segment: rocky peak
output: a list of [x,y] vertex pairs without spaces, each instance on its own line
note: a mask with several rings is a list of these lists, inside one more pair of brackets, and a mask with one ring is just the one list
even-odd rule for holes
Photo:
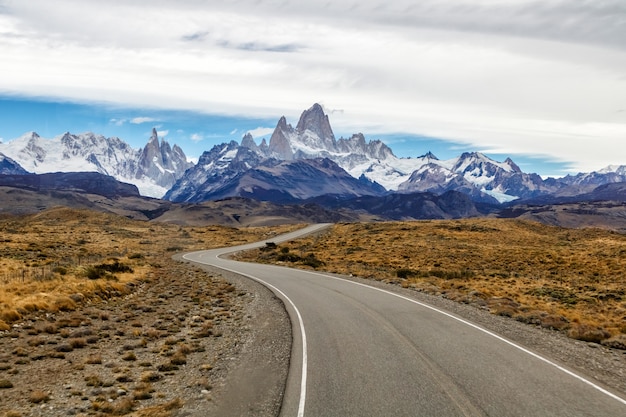
[[427,152],[427,153],[419,157],[419,158],[423,159],[434,160],[440,160],[430,151]]
[[241,142],[241,146],[244,147],[248,148],[254,151],[258,151],[258,147],[255,142],[251,134],[248,131],[243,137]]
[[265,139],[266,138],[263,138],[260,145],[259,146],[260,151],[264,154],[268,154],[269,152],[269,147]]
[[283,160],[289,160],[293,159],[293,153],[289,137],[295,133],[293,127],[286,122],[286,118],[282,115],[270,139],[269,148],[269,152],[271,155]]
[[310,108],[303,112],[296,127],[296,132],[301,135],[305,133],[307,130],[318,136],[324,149],[331,151],[336,149],[335,137],[330,124],[328,116],[324,112],[322,106],[316,103]]
[[504,163],[510,167],[511,167],[512,171],[515,172],[520,173],[522,172],[518,165],[514,162],[513,161],[511,158],[507,157]]
[[167,188],[171,187],[175,182],[192,164],[188,162],[186,156],[181,148],[175,145],[173,149],[166,140],[162,139],[159,141],[158,133],[154,127],[152,133],[145,147],[140,151],[139,160],[139,168],[134,177],[138,179],[145,176],[151,178],[160,186]]

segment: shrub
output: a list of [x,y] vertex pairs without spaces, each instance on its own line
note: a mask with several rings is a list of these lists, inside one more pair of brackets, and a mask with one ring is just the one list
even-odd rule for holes
[[152,371],[147,371],[142,373],[140,378],[142,382],[153,382],[158,381],[164,377],[160,374],[156,372]]
[[96,354],[94,355],[90,355],[85,361],[85,363],[90,364],[102,364],[102,357],[100,354]]
[[20,320],[22,317],[18,311],[14,309],[7,309],[0,312],[0,320],[1,320],[8,323],[14,322]]
[[98,375],[90,375],[84,378],[87,386],[97,387],[101,387],[103,384],[102,380],[100,379]]
[[324,262],[316,258],[315,254],[311,253],[310,253],[303,259],[302,263],[305,265],[310,266],[314,268],[316,268],[320,267],[324,265]]
[[301,260],[302,258],[294,254],[287,253],[283,252],[276,257],[277,261],[284,262],[297,262]]
[[67,273],[67,268],[61,266],[57,266],[52,269],[52,271],[59,274],[60,275],[65,276]]
[[9,331],[11,328],[5,321],[1,320],[0,321],[0,331]]
[[0,389],[4,389],[13,388],[13,385],[9,380],[3,379],[1,380],[0,381]]
[[610,338],[610,333],[609,333],[601,327],[597,327],[586,324],[577,324],[570,329],[568,333],[568,337],[575,339],[588,342],[599,343],[606,339]]
[[116,260],[112,263],[104,263],[97,265],[87,267],[85,271],[85,275],[90,279],[96,279],[101,278],[109,274],[106,273],[114,274],[112,273],[132,273],[133,269],[129,266],[122,263]]
[[31,393],[29,397],[29,401],[32,403],[36,404],[49,401],[49,395],[43,391],[37,390]]
[[72,348],[79,349],[85,347],[87,344],[87,342],[85,338],[73,338],[75,339],[71,339],[69,343],[72,347]]
[[419,272],[410,269],[408,268],[401,268],[397,270],[396,271],[396,276],[399,278],[404,279],[408,278],[412,276],[417,276]]

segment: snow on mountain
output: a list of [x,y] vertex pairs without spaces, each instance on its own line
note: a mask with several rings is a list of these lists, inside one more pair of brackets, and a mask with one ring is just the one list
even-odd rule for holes
[[610,165],[602,169],[589,173],[580,173],[576,175],[569,175],[560,179],[563,182],[569,185],[579,186],[598,185],[610,184],[611,183],[626,182],[626,165]]
[[163,139],[160,143],[155,130],[153,134],[145,148],[137,150],[120,139],[115,137],[109,138],[89,132],[77,135],[66,133],[51,139],[42,138],[36,132],[30,132],[7,143],[0,143],[0,152],[12,158],[26,170],[33,173],[68,172],[97,172],[111,176],[122,182],[135,184],[143,195],[160,198],[192,164],[188,162],[182,150],[177,146],[172,147]]
[[379,140],[367,141],[361,132],[349,138],[335,139],[328,117],[318,103],[303,112],[295,128],[283,116],[279,120],[268,144],[264,141],[258,146],[250,134],[246,134],[239,145],[235,142],[219,145],[204,153],[197,165],[175,184],[165,197],[177,201],[186,201],[190,198],[196,198],[198,191],[205,195],[217,195],[216,190],[238,181],[249,170],[255,168],[269,159],[280,161],[295,161],[325,158],[334,162],[354,178],[365,179],[386,189],[403,193],[424,192],[428,191],[441,194],[451,190],[460,191],[479,201],[492,203],[505,202],[524,197],[530,197],[551,191],[559,186],[545,184],[537,174],[524,174],[513,161],[508,159],[503,162],[495,161],[478,152],[466,153],[451,160],[440,160],[430,152],[417,158],[400,158],[394,155],[391,149]]
[[266,158],[248,147],[240,146],[234,140],[227,144],[216,145],[209,151],[203,153],[195,166],[187,170],[184,174],[162,198],[172,201],[202,201],[200,196],[207,196],[216,194],[218,190],[227,187],[239,177],[249,170],[259,165]]
[[22,175],[29,173],[15,161],[12,159],[1,153],[0,154],[0,175]]
[[[518,166],[509,158],[503,162],[495,161],[478,152],[465,153],[457,158],[442,161],[430,152],[418,158],[400,158],[394,155],[391,149],[379,140],[367,142],[362,134],[355,134],[350,139],[341,138],[336,140],[328,118],[319,104],[315,104],[301,115],[295,129],[282,117],[279,121],[269,143],[269,156],[284,160],[318,158],[329,158],[357,179],[363,176],[383,186],[390,191],[410,192],[419,191],[444,192],[451,189],[460,189],[480,199],[491,201],[506,202],[522,197],[529,197],[552,189],[544,184],[539,177],[522,173]],[[246,143],[250,145],[253,140],[247,137]]]

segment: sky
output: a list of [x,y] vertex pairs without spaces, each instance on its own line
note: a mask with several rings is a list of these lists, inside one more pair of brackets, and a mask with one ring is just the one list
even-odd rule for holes
[[509,155],[524,171],[553,176],[597,170],[609,165],[626,165],[626,2],[622,0],[333,0],[243,0],[221,1],[193,0],[108,0],[105,7],[96,0],[0,0],[0,137],[5,143],[31,130],[50,138],[66,132],[79,133],[88,131],[122,138],[137,148],[145,144],[153,127],[171,143],[178,143],[191,158],[219,143],[239,139],[249,130],[257,140],[271,133],[281,115],[295,126],[302,111],[319,102],[324,107],[337,137],[362,132],[368,140],[381,139],[399,156],[418,156],[430,150],[443,160],[467,151],[479,151],[501,161]]

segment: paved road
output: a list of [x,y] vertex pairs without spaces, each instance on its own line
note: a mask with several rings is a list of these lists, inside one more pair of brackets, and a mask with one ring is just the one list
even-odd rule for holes
[[[188,260],[208,264],[243,274],[265,284],[283,300],[292,319],[294,343],[288,383],[281,416],[556,416],[626,416],[626,400],[547,360],[473,324],[445,312],[403,296],[350,281],[322,274],[274,266],[242,263],[220,258],[222,254],[266,244],[262,242],[235,248],[195,252],[184,256]],[[326,226],[316,225],[301,231],[270,240],[276,243],[296,238],[300,233],[308,233]]]

